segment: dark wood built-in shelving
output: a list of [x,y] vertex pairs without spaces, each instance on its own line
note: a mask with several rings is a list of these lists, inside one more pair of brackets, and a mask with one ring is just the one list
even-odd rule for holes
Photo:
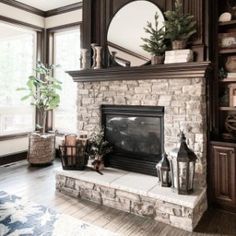
[[170,64],[154,65],[150,65],[138,67],[112,67],[105,69],[91,69],[75,71],[67,71],[73,78],[74,82],[90,82],[101,81],[124,80],[130,80],[161,79],[172,79],[195,78],[200,78],[205,77],[206,71],[209,67],[210,63],[208,62],[194,62],[190,63],[180,63]]
[[223,49],[219,50],[219,53],[222,54],[229,54],[236,53],[236,48],[226,48],[228,49]]
[[225,22],[220,22],[219,25],[221,27],[228,26],[232,26],[230,27],[236,26],[236,20],[233,20]]
[[227,79],[219,80],[219,82],[224,83],[231,83],[236,82],[236,78],[229,78],[231,79]]
[[220,107],[218,108],[222,111],[236,111],[236,107]]

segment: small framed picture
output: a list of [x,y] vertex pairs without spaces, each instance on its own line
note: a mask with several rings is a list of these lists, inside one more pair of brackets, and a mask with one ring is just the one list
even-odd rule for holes
[[219,38],[219,47],[223,49],[230,48],[236,48],[236,32],[230,32],[228,33],[222,33],[218,34]]

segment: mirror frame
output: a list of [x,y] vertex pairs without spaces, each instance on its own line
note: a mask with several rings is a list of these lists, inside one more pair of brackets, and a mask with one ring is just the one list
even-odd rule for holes
[[[107,25],[105,33],[106,41],[106,46],[105,44],[106,51],[106,55],[108,63],[108,66],[106,67],[118,67],[116,66],[123,67],[141,67],[146,65],[150,65],[151,64],[151,60],[150,60],[145,63],[138,66],[123,66],[118,63],[111,54],[109,49],[108,40],[108,32],[111,24],[114,18],[120,10],[126,6],[127,5],[133,2],[140,1],[138,0],[131,0],[127,2],[120,5],[120,7],[116,9],[110,18],[109,24]],[[142,0],[154,4],[162,13],[165,20],[164,13],[164,12],[161,8],[155,1],[151,0]]]

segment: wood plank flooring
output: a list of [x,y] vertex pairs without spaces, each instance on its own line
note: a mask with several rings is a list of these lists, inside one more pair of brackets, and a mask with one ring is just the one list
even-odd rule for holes
[[204,216],[194,233],[190,233],[150,219],[137,216],[106,207],[101,206],[90,202],[69,197],[55,191],[55,176],[54,169],[61,165],[57,159],[53,165],[45,167],[30,167],[26,161],[19,162],[2,167],[0,167],[0,190],[23,197],[32,201],[55,209],[59,212],[70,215],[74,217],[125,236],[131,235],[134,236],[191,236],[197,236],[236,235],[236,215],[212,209],[207,212]]

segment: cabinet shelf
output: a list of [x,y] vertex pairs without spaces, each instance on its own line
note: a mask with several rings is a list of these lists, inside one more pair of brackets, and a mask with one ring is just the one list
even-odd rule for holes
[[229,54],[236,53],[236,48],[226,48],[224,49],[220,49],[219,52],[221,54]]
[[225,22],[221,22],[219,23],[219,27],[232,27],[236,26],[236,20],[230,20],[232,21]]
[[234,83],[235,82],[236,84],[236,78],[231,78],[227,79],[219,80],[219,82],[224,83]]
[[236,107],[219,107],[219,110],[224,111],[236,111]]

